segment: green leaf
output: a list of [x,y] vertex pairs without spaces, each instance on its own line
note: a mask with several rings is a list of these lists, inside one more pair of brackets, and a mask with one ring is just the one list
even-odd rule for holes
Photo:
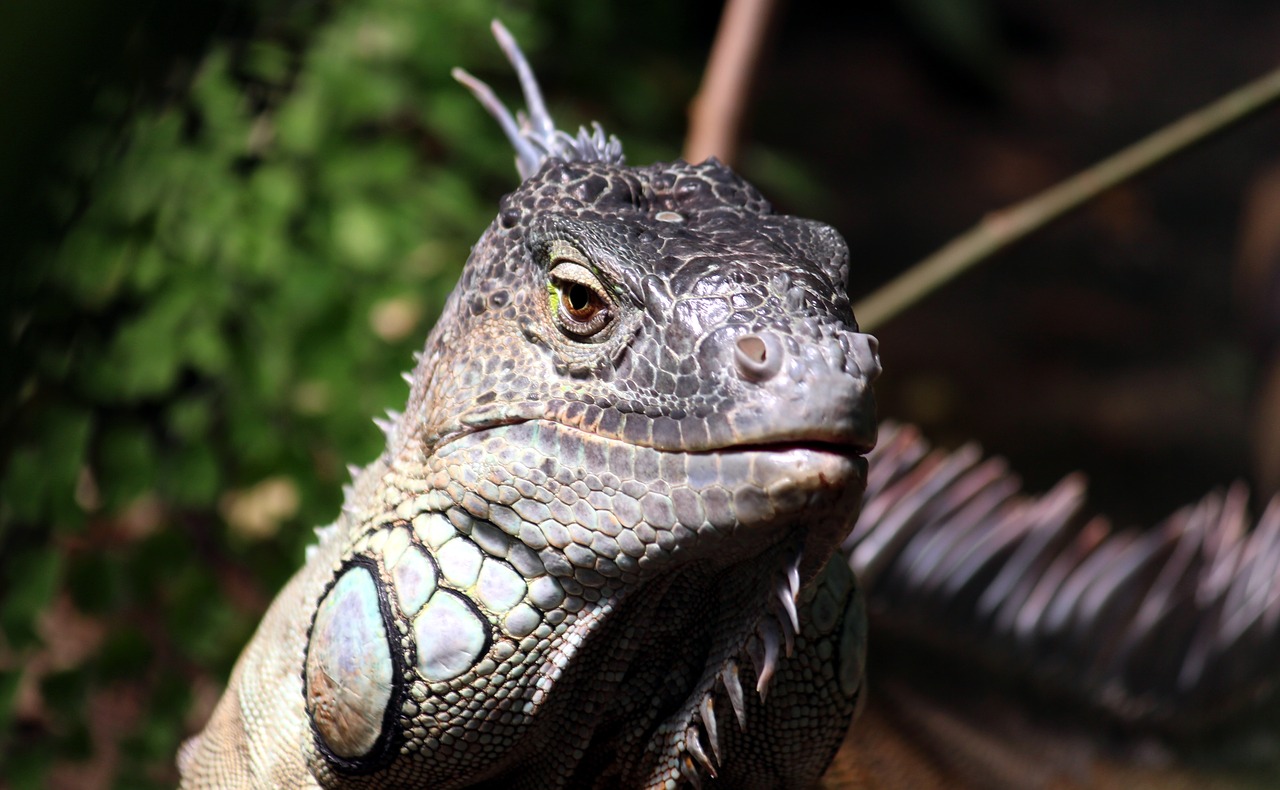
[[8,590],[0,604],[0,624],[11,647],[19,648],[36,642],[35,619],[50,603],[57,589],[62,567],[62,559],[56,551],[49,549],[34,549],[14,554],[4,560],[5,578],[9,580]]
[[335,210],[333,220],[334,242],[342,260],[355,268],[365,270],[371,269],[381,261],[387,252],[384,218],[371,204],[353,201],[344,204]]
[[197,505],[210,506],[215,502],[222,480],[217,460],[209,447],[202,444],[190,444],[182,447],[167,462],[161,477],[161,489],[168,499],[178,505]]

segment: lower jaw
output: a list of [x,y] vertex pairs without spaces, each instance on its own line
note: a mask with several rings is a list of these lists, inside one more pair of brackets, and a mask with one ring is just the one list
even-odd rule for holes
[[758,488],[764,495],[754,504],[748,496],[738,503],[738,521],[730,541],[739,552],[726,545],[711,548],[711,560],[724,566],[751,561],[769,546],[789,542],[801,558],[800,568],[802,583],[807,584],[825,565],[852,529],[859,513],[866,483],[868,464],[866,458],[851,452],[834,451],[825,447],[803,445],[780,448],[772,446],[729,451],[745,453],[750,457]]

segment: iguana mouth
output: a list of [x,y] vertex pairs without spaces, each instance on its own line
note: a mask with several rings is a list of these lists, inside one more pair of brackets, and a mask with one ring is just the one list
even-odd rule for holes
[[[609,478],[627,482],[624,493],[632,500],[645,500],[628,529],[645,524],[658,531],[671,530],[680,552],[695,560],[701,553],[694,544],[735,535],[732,560],[758,553],[803,520],[810,533],[809,542],[824,544],[814,553],[826,558],[844,536],[844,518],[827,518],[819,536],[816,515],[829,509],[848,516],[856,507],[867,476],[866,445],[847,442],[843,436],[820,440],[781,435],[747,443],[696,449],[648,447],[550,420],[521,420],[469,431],[436,448],[437,458],[474,452],[492,437],[507,446],[526,448],[530,454],[522,465],[533,470],[555,458],[556,474],[565,480],[593,481],[580,484],[601,496],[612,497],[618,485],[608,485]],[[808,560],[804,568],[806,580],[818,571]]]
[[877,444],[873,418],[870,430],[862,429],[833,430],[828,426],[817,425],[773,433],[762,431],[735,441],[690,443],[634,440],[613,432],[590,429],[555,415],[550,417],[498,416],[475,414],[464,418],[466,427],[444,435],[434,444],[437,452],[454,442],[497,428],[529,423],[552,423],[570,430],[608,440],[665,453],[710,454],[737,452],[781,452],[792,449],[849,456],[863,456],[871,452]]
[[864,456],[874,449],[874,442],[841,440],[837,438],[828,439],[781,439],[774,441],[762,441],[733,445],[694,452],[752,451],[757,452],[785,452],[791,450],[798,450],[821,454],[831,454],[852,457]]

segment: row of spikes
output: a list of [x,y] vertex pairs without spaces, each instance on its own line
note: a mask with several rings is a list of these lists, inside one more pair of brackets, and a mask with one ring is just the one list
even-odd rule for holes
[[950,453],[931,449],[913,427],[885,424],[879,446],[869,457],[870,471],[862,516],[843,548],[868,595],[873,628],[949,654],[962,653],[981,664],[1021,673],[1051,694],[1065,695],[1124,720],[1183,732],[1204,728],[1259,704],[1280,683],[1280,497],[1273,499],[1251,529],[1245,488],[1239,483],[1180,510],[1152,529],[1114,529],[1104,517],[1084,518],[1084,480],[1070,475],[1043,496],[1028,496],[1000,458],[985,458],[972,444]]
[[[801,553],[797,551],[786,563],[775,579],[769,606],[742,650],[752,663],[756,680],[755,689],[763,705],[781,656],[790,657],[794,651],[796,637],[800,631],[797,607],[801,591],[800,576]],[[682,775],[696,787],[701,787],[701,769],[714,779],[717,775],[717,766],[722,761],[718,722],[715,711],[715,696],[721,690],[730,703],[740,731],[745,732],[747,728],[746,702],[737,659],[732,658],[725,662],[712,687],[704,693],[697,709],[697,715],[685,734],[684,744],[687,752]],[[710,754],[703,744],[704,740],[710,748]]]
[[[383,418],[375,417],[371,421],[384,435],[388,447],[393,446],[399,438],[399,428],[403,414],[398,410],[387,409]],[[356,510],[354,484],[366,468],[356,464],[347,464],[346,469],[350,481],[342,486],[343,503],[341,509],[346,515],[354,515]],[[319,544],[323,543],[336,533],[340,523],[336,522],[325,526],[316,527],[314,531],[318,542],[307,546],[305,558],[308,562],[318,549]],[[401,377],[412,390],[415,385],[415,375],[413,370],[401,372]],[[415,367],[421,364],[424,354],[420,351],[413,351]]]

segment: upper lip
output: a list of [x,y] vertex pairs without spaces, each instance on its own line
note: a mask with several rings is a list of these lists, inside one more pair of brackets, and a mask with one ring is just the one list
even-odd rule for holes
[[798,437],[780,436],[775,438],[766,437],[757,440],[716,447],[710,447],[703,450],[694,450],[690,452],[713,452],[719,450],[770,450],[777,451],[794,448],[816,450],[843,454],[864,455],[870,452],[874,446],[874,441],[858,440],[851,437],[828,436],[818,437]]
[[[868,437],[855,430],[839,431],[816,428],[812,430],[789,430],[742,437],[742,441],[669,446],[658,444],[640,444],[660,452],[677,453],[708,453],[730,451],[779,451],[790,448],[805,448],[848,455],[867,455],[875,446],[875,435]],[[553,423],[575,431],[613,441],[627,441],[618,435],[588,430],[547,417],[520,418],[508,417],[473,423],[467,429],[446,434],[436,445],[437,449],[468,435],[500,427],[538,421]]]

